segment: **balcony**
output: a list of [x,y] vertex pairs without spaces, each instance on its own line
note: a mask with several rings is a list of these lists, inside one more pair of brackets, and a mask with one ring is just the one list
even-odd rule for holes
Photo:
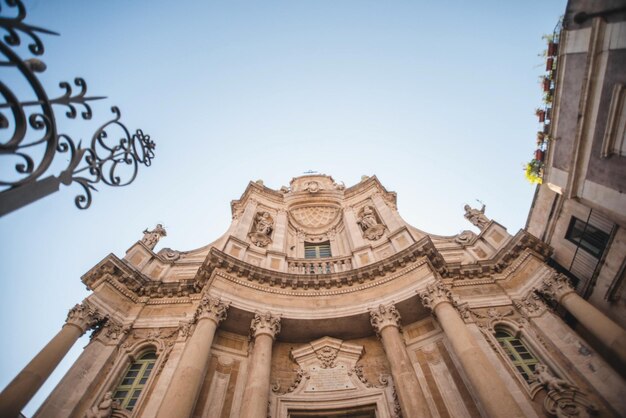
[[287,259],[289,273],[298,274],[327,274],[344,272],[352,269],[352,261],[350,256],[346,257],[341,257],[318,259]]

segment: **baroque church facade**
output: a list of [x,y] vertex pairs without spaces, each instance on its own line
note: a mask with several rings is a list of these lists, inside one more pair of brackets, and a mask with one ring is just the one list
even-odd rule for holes
[[[465,207],[465,216],[480,232],[465,231],[455,236],[433,236],[406,223],[397,212],[396,194],[387,190],[376,177],[365,177],[350,188],[336,183],[330,176],[315,174],[294,178],[288,186],[275,191],[258,182],[250,183],[240,199],[231,202],[233,221],[222,238],[191,252],[156,247],[166,232],[160,225],[149,231],[120,258],[111,253],[81,278],[93,293],[69,312],[66,324],[0,395],[0,416],[15,417],[81,334],[93,329],[89,344],[34,417],[284,418],[501,417],[618,417],[626,411],[626,386],[623,378],[626,362],[626,331],[576,293],[566,277],[547,264],[552,248],[523,229],[513,235],[485,214],[485,208]],[[593,345],[567,325],[562,314],[575,318],[594,339]]]

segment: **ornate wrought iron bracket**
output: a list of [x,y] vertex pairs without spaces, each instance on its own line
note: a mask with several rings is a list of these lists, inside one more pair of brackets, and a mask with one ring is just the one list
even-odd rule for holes
[[[13,72],[25,80],[36,100],[20,101],[17,93],[0,80],[0,162],[0,217],[59,190],[60,184],[69,185],[77,182],[83,189],[75,198],[76,207],[86,209],[91,205],[94,186],[100,182],[110,186],[124,186],[130,184],[137,176],[139,165],[150,166],[154,155],[155,143],[139,129],[132,133],[120,122],[120,110],[116,107],[112,107],[113,118],[99,127],[93,134],[88,147],[83,147],[82,142],[76,143],[69,135],[59,132],[54,107],[65,107],[65,116],[70,119],[76,119],[80,111],[80,117],[86,121],[92,118],[91,102],[106,97],[87,97],[87,83],[81,78],[75,78],[73,85],[80,90],[75,94],[72,85],[66,81],[58,84],[65,92],[54,99],[49,97],[36,75],[46,70],[46,64],[38,58],[44,54],[44,46],[39,34],[54,35],[59,33],[23,23],[27,13],[21,0],[4,0],[0,0],[0,27],[5,33],[0,39],[0,69]],[[65,169],[59,174],[44,177],[57,154],[63,154],[70,159]],[[28,49],[30,56],[24,59],[17,53],[22,41],[22,37],[29,40]]]

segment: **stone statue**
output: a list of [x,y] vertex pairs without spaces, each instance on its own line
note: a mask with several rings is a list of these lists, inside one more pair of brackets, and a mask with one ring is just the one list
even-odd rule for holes
[[112,392],[110,391],[105,394],[103,400],[97,405],[95,405],[90,409],[86,411],[85,418],[109,418],[111,415],[114,407],[117,407],[117,401],[112,400]]
[[484,215],[485,209],[485,205],[483,204],[480,210],[473,208],[472,209],[467,203],[464,207],[465,211],[464,217],[470,221],[473,225],[477,226],[481,230],[486,227],[490,220]]
[[370,206],[365,206],[363,210],[362,214],[358,222],[361,227],[363,231],[365,231],[370,228],[376,226],[378,223],[375,216],[374,212]]
[[373,209],[371,206],[365,206],[362,210],[357,222],[361,228],[363,232],[364,237],[370,240],[376,240],[380,238],[384,232],[385,228],[384,225],[379,224]]
[[273,220],[268,212],[257,213],[256,220],[255,231],[263,234],[269,236],[271,233],[273,225]]
[[252,242],[259,247],[264,247],[273,241],[271,239],[271,234],[273,230],[274,220],[268,212],[264,211],[265,212],[258,212],[255,217],[254,225],[249,235]]
[[167,236],[166,231],[161,224],[157,224],[157,226],[151,232],[146,228],[143,232],[144,236],[140,241],[145,244],[148,248],[153,249],[161,238]]
[[563,379],[558,378],[551,374],[547,366],[540,363],[535,366],[533,380],[536,381],[546,388],[547,391],[551,391],[554,390],[560,393],[570,389],[574,387]]

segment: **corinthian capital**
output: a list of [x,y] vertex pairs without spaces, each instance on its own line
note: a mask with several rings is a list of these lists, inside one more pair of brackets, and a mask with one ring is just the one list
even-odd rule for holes
[[565,275],[561,274],[557,274],[544,280],[540,288],[536,289],[540,292],[559,303],[561,302],[562,298],[566,295],[575,291],[569,282],[569,279]]
[[445,287],[443,283],[437,282],[428,286],[427,286],[426,290],[420,293],[419,295],[422,301],[423,305],[433,311],[437,305],[443,302],[448,302],[452,304],[451,291]]
[[66,319],[66,323],[78,327],[83,334],[88,330],[94,328],[99,323],[106,319],[106,315],[103,315],[91,306],[85,303],[77,304],[69,311]]
[[196,320],[205,319],[210,319],[218,324],[222,321],[226,319],[227,315],[227,311],[229,307],[230,303],[221,301],[219,298],[215,298],[205,294],[201,300],[198,309],[197,309],[195,318]]
[[256,338],[259,334],[268,334],[273,338],[280,332],[281,328],[280,320],[280,316],[273,316],[270,311],[263,313],[256,313],[251,323],[250,330],[250,334],[252,338]]
[[376,308],[370,309],[370,321],[372,326],[375,330],[378,335],[381,331],[388,326],[392,326],[400,329],[400,324],[401,318],[399,313],[396,308],[393,304],[386,306],[381,304]]

